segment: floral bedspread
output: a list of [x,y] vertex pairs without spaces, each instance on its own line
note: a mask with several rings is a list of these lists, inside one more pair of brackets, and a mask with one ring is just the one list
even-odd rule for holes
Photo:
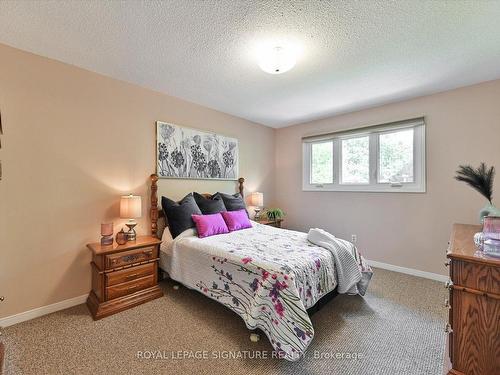
[[334,259],[329,250],[314,245],[307,241],[307,234],[253,223],[253,228],[201,239],[196,237],[194,230],[188,230],[176,238],[172,243],[170,249],[170,263],[167,270],[172,278],[191,288],[195,289],[226,306],[242,317],[249,329],[260,328],[268,337],[274,349],[285,359],[296,360],[303,354],[314,336],[314,329],[306,309],[312,306],[323,296],[334,289],[337,285]]

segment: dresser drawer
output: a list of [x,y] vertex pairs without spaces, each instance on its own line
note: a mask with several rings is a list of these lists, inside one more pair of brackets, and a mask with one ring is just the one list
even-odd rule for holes
[[118,284],[135,280],[146,276],[153,275],[155,271],[156,263],[148,263],[148,264],[136,266],[134,267],[118,271],[110,272],[105,275],[106,281],[106,286],[112,286]]
[[124,283],[111,286],[106,288],[106,292],[107,300],[109,300],[124,296],[155,285],[155,279],[154,274],[150,276],[144,277],[139,279]]
[[451,265],[451,275],[453,283],[456,286],[465,287],[488,293],[500,294],[500,268],[496,266],[472,262],[468,262],[460,260],[452,260]]
[[147,261],[156,258],[155,252],[156,248],[154,247],[146,247],[144,248],[136,249],[116,254],[106,255],[105,258],[105,263],[106,269],[109,269],[128,265],[141,262]]

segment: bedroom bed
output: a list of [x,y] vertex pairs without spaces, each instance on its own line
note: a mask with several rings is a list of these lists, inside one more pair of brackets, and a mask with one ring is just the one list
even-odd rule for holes
[[[187,229],[173,239],[168,229],[161,231],[164,216],[158,207],[157,176],[151,175],[151,234],[163,239],[160,251],[160,268],[174,280],[222,304],[240,316],[250,330],[258,329],[265,333],[276,352],[281,357],[293,361],[299,359],[305,352],[314,336],[314,330],[309,314],[336,294],[338,285],[338,262],[330,249],[312,244],[305,233],[268,226],[253,221],[250,228],[198,239],[195,228]],[[371,271],[353,245],[350,244],[360,270],[371,277]],[[238,191],[243,197],[243,178],[238,179]],[[364,282],[360,289],[353,289],[363,295],[368,283]]]

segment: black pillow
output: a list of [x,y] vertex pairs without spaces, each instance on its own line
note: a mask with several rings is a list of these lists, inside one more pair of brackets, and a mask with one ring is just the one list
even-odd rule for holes
[[224,203],[225,207],[227,211],[235,211],[239,210],[244,209],[246,210],[246,206],[243,198],[240,193],[237,193],[233,195],[217,192],[213,197],[214,200],[217,197],[221,197]]
[[192,193],[188,193],[179,203],[162,196],[161,200],[162,208],[167,219],[169,228],[173,238],[177,237],[182,232],[187,229],[195,227],[195,224],[191,216],[193,214],[201,215],[202,213],[197,205]]
[[203,214],[214,214],[222,212],[227,211],[221,196],[212,196],[211,198],[207,198],[197,192],[193,192],[194,198],[198,206]]

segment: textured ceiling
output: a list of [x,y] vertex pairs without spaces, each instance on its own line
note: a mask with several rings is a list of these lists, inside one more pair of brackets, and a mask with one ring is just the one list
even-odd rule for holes
[[[106,1],[10,1],[0,0],[0,42],[159,91],[270,126],[279,127],[484,81],[500,78],[500,1],[414,1],[234,1],[228,0]],[[302,51],[295,69],[281,75],[268,75],[257,67],[255,52],[259,45],[271,41],[291,42]]]

